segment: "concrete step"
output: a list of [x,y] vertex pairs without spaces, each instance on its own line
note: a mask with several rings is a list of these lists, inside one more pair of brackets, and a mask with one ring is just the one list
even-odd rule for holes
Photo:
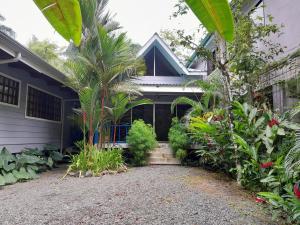
[[149,164],[153,165],[157,164],[158,165],[165,165],[163,164],[170,165],[176,165],[180,164],[180,161],[176,159],[173,155],[172,149],[170,147],[168,143],[159,143],[158,147],[151,152],[150,155],[149,160]]
[[156,151],[151,153],[151,157],[158,157],[169,158],[173,158],[173,154],[169,152],[158,152]]

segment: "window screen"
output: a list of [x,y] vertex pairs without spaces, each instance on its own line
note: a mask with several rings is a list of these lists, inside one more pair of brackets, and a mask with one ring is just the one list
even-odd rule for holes
[[17,81],[4,76],[0,74],[0,102],[7,104],[18,106],[19,102],[19,96],[20,82]]
[[27,105],[26,116],[55,121],[61,121],[61,99],[59,98],[29,86],[28,85],[27,100]]

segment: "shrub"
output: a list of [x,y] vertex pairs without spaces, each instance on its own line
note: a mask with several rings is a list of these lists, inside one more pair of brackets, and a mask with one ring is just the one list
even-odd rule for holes
[[91,146],[87,145],[86,151],[81,150],[80,154],[74,155],[71,159],[71,163],[67,172],[67,174],[71,172],[79,172],[80,175],[87,172],[91,173],[91,175],[95,176],[99,176],[103,171],[108,170],[118,171],[119,169],[124,167],[124,162],[122,156],[122,149],[116,149],[98,150],[95,146]]
[[154,149],[157,144],[156,137],[156,135],[151,125],[145,124],[143,120],[135,120],[132,125],[131,129],[129,130],[127,138],[127,142],[129,146],[129,150],[132,155],[131,163],[136,166],[143,166],[147,164],[147,160],[148,154],[150,151]]
[[[169,142],[175,156],[177,156],[177,152],[178,150],[182,150],[187,148],[189,143],[189,138],[186,132],[186,130],[184,126],[179,122],[178,118],[173,118],[171,127],[168,133],[168,136]],[[183,159],[182,157],[181,161]],[[181,152],[182,154],[182,151]]]
[[176,158],[180,160],[181,161],[183,161],[187,156],[187,151],[182,149],[178,149],[176,153]]
[[[38,177],[37,172],[43,171],[53,167],[54,162],[58,159],[61,159],[61,154],[53,149],[48,151],[52,151],[49,155],[45,155],[45,151],[41,151],[37,149],[26,149],[21,153],[17,154],[13,154],[9,152],[5,147],[0,152],[0,187],[7,184],[11,184],[15,183],[19,181],[23,181],[33,179]],[[51,157],[54,156],[54,158]]]

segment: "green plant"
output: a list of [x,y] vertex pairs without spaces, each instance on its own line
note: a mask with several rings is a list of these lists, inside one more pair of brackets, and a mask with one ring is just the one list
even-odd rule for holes
[[40,167],[47,163],[44,159],[39,156],[34,154],[22,153],[14,155],[9,152],[6,148],[3,148],[0,152],[0,186],[3,185],[16,183],[18,181],[22,181],[37,178],[37,174],[36,174],[40,169]]
[[187,155],[188,155],[186,150],[182,149],[178,149],[176,152],[176,158],[180,160],[182,162],[185,158],[186,160]]
[[285,186],[285,194],[281,194],[277,192],[259,192],[258,195],[266,199],[271,207],[272,207],[273,213],[276,217],[280,215],[286,217],[287,221],[287,222],[292,223],[299,224],[300,222],[300,200],[293,192],[293,185],[289,184]]
[[78,155],[74,155],[71,159],[71,163],[67,172],[67,173],[74,172],[79,172],[79,174],[81,174],[85,172],[91,172],[93,176],[99,176],[103,171],[108,170],[112,170],[117,171],[119,168],[124,166],[124,162],[122,156],[122,150],[120,149],[108,149],[98,150],[96,146],[92,146],[88,145],[85,152],[82,150]]
[[35,3],[44,15],[45,17],[53,27],[62,37],[68,41],[73,40],[74,44],[79,45],[81,40],[82,18],[80,9],[80,5],[78,0],[71,0],[67,1],[61,0],[34,0]]
[[188,147],[189,143],[189,138],[187,134],[186,129],[183,124],[180,123],[178,119],[179,118],[174,118],[173,117],[171,126],[168,133],[168,135],[169,143],[173,151],[173,155],[177,155],[177,151],[180,149],[185,149]]
[[131,109],[137,106],[148,104],[152,104],[152,101],[149,99],[142,99],[136,100],[137,96],[132,96],[125,93],[115,93],[117,94],[111,96],[110,103],[111,103],[111,107],[106,107],[106,108],[114,126],[113,139],[113,144],[117,143],[116,142],[116,136],[117,128],[116,126],[124,115],[127,112]]
[[133,123],[131,128],[128,133],[127,140],[129,150],[133,157],[132,156],[131,163],[134,165],[139,166],[143,166],[147,164],[147,160],[148,154],[150,151],[154,149],[157,144],[155,131],[153,129],[151,125],[147,124],[145,124],[143,120],[135,120]]
[[208,31],[211,32],[217,31],[226,41],[232,41],[234,37],[234,23],[232,13],[229,4],[227,0],[215,0],[205,1],[189,0],[185,0],[185,1],[197,17],[201,23],[205,26]]

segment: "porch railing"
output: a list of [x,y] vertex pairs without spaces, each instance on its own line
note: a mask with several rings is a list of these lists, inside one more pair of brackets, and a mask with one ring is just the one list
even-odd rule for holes
[[[114,143],[114,134],[115,136],[115,143],[126,143],[126,138],[129,130],[131,126],[130,124],[124,124],[120,125],[111,125],[110,134],[110,142],[113,143]],[[116,134],[113,133],[116,131]]]

